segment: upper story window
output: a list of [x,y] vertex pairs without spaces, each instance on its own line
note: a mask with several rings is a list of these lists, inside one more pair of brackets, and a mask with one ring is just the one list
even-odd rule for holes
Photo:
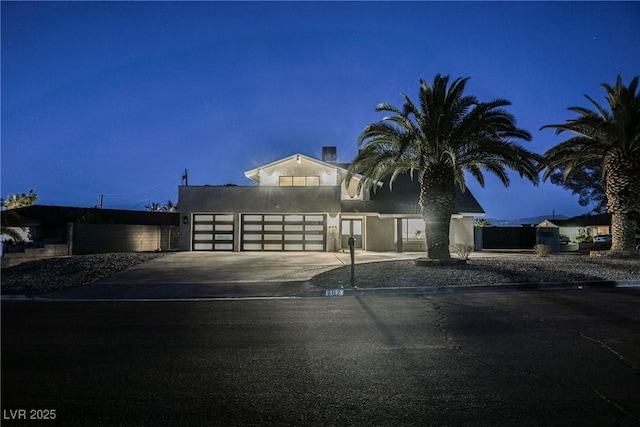
[[320,186],[320,181],[319,176],[279,176],[279,186]]

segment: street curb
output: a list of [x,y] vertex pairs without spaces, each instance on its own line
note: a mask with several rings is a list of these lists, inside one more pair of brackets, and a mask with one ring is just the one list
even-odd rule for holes
[[621,280],[619,281],[564,282],[536,282],[514,283],[480,285],[462,286],[420,287],[399,287],[377,288],[360,288],[356,286],[355,288],[325,289],[309,292],[299,296],[343,296],[341,295],[332,295],[331,292],[342,291],[344,296],[361,296],[381,294],[392,295],[421,295],[455,293],[492,292],[501,291],[552,291],[575,290],[604,290],[609,289],[632,288],[640,287],[640,280]]
[[[44,294],[31,296],[23,295],[0,295],[0,300],[19,302],[27,301],[54,302],[92,302],[125,301],[129,302],[138,301],[192,301],[215,300],[278,299],[296,299],[301,298],[355,296],[411,296],[462,293],[492,292],[503,291],[558,291],[581,290],[600,290],[632,288],[640,288],[640,280],[622,280],[618,281],[564,282],[536,282],[459,286],[423,287],[396,287],[362,288],[357,287],[315,289],[297,293],[277,292],[272,292],[268,294],[250,294],[244,295],[237,293],[206,294],[181,297],[144,297],[134,298],[120,297],[110,298],[106,297],[86,298],[71,297],[67,298]],[[285,282],[289,284],[294,282]]]

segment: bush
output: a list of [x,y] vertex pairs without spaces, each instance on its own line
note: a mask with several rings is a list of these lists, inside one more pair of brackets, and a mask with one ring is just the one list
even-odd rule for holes
[[472,252],[473,252],[473,246],[464,244],[459,244],[459,243],[455,245],[455,252],[456,254],[460,259],[467,260]]
[[534,246],[534,250],[537,256],[540,257],[544,257],[549,256],[550,252],[550,249],[548,245],[544,244],[538,244]]

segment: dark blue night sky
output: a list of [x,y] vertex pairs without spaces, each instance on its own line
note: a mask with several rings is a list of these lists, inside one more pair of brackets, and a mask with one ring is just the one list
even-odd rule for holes
[[[104,193],[104,208],[143,209],[148,202],[175,201],[184,168],[189,170],[189,184],[250,184],[243,171],[298,152],[319,158],[323,144],[338,146],[338,161],[347,162],[357,153],[357,137],[366,125],[383,117],[373,110],[379,102],[402,105],[401,91],[416,99],[419,79],[431,80],[436,73],[471,78],[466,90],[484,101],[503,97],[514,103],[509,110],[535,138],[526,147],[540,153],[562,140],[550,130],[538,131],[541,126],[570,119],[569,105],[588,105],[584,93],[604,102],[600,82],[614,83],[617,73],[627,82],[640,72],[640,3],[624,2],[460,2],[347,2],[2,2],[2,197],[35,188],[42,204],[94,206]],[[555,213],[575,215],[587,212],[568,191],[547,183],[536,188],[513,174],[511,187],[505,190],[497,180],[490,177],[484,190],[469,178],[468,184],[491,218],[516,218]]]

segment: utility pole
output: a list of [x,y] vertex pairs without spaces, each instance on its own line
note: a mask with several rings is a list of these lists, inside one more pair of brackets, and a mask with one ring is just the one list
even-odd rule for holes
[[101,194],[100,199],[100,204],[99,206],[101,210],[103,207],[103,202],[104,196],[105,195]]
[[183,182],[185,186],[188,186],[188,172],[186,168],[185,167],[184,173],[182,177]]

